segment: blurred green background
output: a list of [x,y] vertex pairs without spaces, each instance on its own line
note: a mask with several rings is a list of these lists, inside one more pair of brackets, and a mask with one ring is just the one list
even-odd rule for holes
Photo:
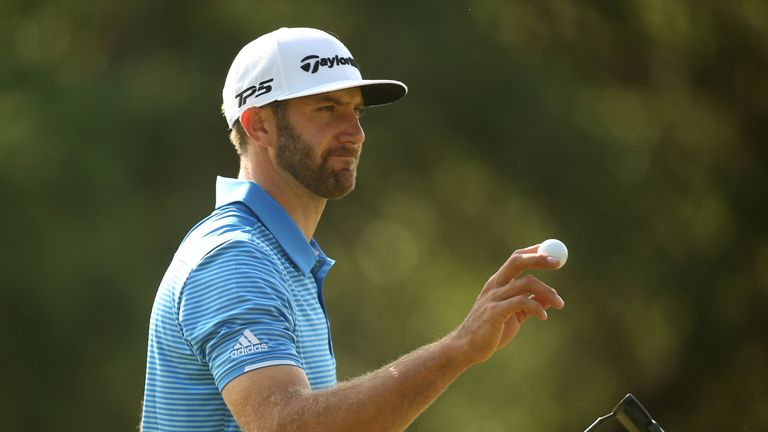
[[577,2],[504,0],[360,2],[345,0],[315,2],[201,1],[182,2],[81,0],[65,1],[4,0],[0,5],[0,183],[2,371],[0,421],[2,430],[133,430],[138,423],[143,386],[147,326],[154,292],[181,238],[194,223],[212,210],[215,175],[237,176],[237,162],[219,109],[221,88],[231,60],[245,42],[281,26],[311,26],[337,33],[357,58],[366,77],[400,79],[410,86],[410,95],[395,105],[370,110],[364,121],[367,138],[356,191],[346,199],[330,203],[316,237],[337,263],[325,288],[341,379],[359,375],[446,333],[459,324],[486,279],[514,249],[556,236],[570,246],[570,261],[561,271],[536,275],[560,290],[568,305],[545,322],[531,321],[509,347],[463,376],[409,428],[413,431],[580,431],[632,391],[667,431],[768,431],[768,228],[768,3],[762,0],[731,1],[595,0]]

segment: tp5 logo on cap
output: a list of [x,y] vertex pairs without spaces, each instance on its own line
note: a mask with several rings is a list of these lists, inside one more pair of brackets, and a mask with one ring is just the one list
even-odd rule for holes
[[[322,58],[317,55],[308,55],[302,59],[300,68],[306,72],[315,73],[317,72],[320,66],[332,68],[337,65],[350,65],[359,69],[355,60],[351,57],[340,57],[336,55],[333,57]],[[316,60],[313,63],[312,60]]]
[[251,96],[252,97],[256,98],[272,91],[272,86],[268,84],[274,81],[273,77],[269,79],[262,81],[256,86],[250,86],[236,95],[234,96],[238,101],[238,108],[243,106],[248,100]]

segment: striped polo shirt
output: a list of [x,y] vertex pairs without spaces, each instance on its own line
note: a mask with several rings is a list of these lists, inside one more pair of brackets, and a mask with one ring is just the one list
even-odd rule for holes
[[328,387],[336,383],[335,361],[332,350],[329,326],[323,303],[322,283],[333,262],[322,251],[314,240],[307,242],[296,224],[279,204],[254,182],[218,177],[216,188],[216,207],[212,214],[193,227],[181,243],[158,289],[151,314],[142,423],[143,431],[235,431],[239,430],[221,395],[222,388],[235,377],[252,370],[273,365],[292,365],[303,369],[313,390]]

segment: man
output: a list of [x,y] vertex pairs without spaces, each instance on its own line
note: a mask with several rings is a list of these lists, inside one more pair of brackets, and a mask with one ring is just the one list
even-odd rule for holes
[[555,290],[522,271],[537,268],[556,269],[558,261],[536,253],[538,245],[516,251],[486,283],[464,322],[440,341],[423,347],[372,373],[337,385],[334,358],[322,294],[322,283],[333,262],[312,238],[328,199],[341,198],[353,189],[364,134],[358,120],[363,107],[390,103],[406,95],[406,86],[396,81],[362,79],[355,60],[342,43],[328,34],[315,29],[283,28],[256,39],[241,50],[230,68],[223,91],[223,108],[240,161],[239,179],[218,178],[215,211],[191,230],[180,246],[158,290],[151,317],[142,430],[255,431],[402,431],[466,369],[487,359],[508,343],[530,315],[545,320],[547,307],[562,308],[564,303]]

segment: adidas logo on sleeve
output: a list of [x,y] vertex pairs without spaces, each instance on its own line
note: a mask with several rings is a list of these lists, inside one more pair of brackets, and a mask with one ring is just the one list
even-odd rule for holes
[[235,345],[229,355],[233,358],[260,351],[264,351],[268,349],[267,344],[260,342],[249,329],[246,329]]

